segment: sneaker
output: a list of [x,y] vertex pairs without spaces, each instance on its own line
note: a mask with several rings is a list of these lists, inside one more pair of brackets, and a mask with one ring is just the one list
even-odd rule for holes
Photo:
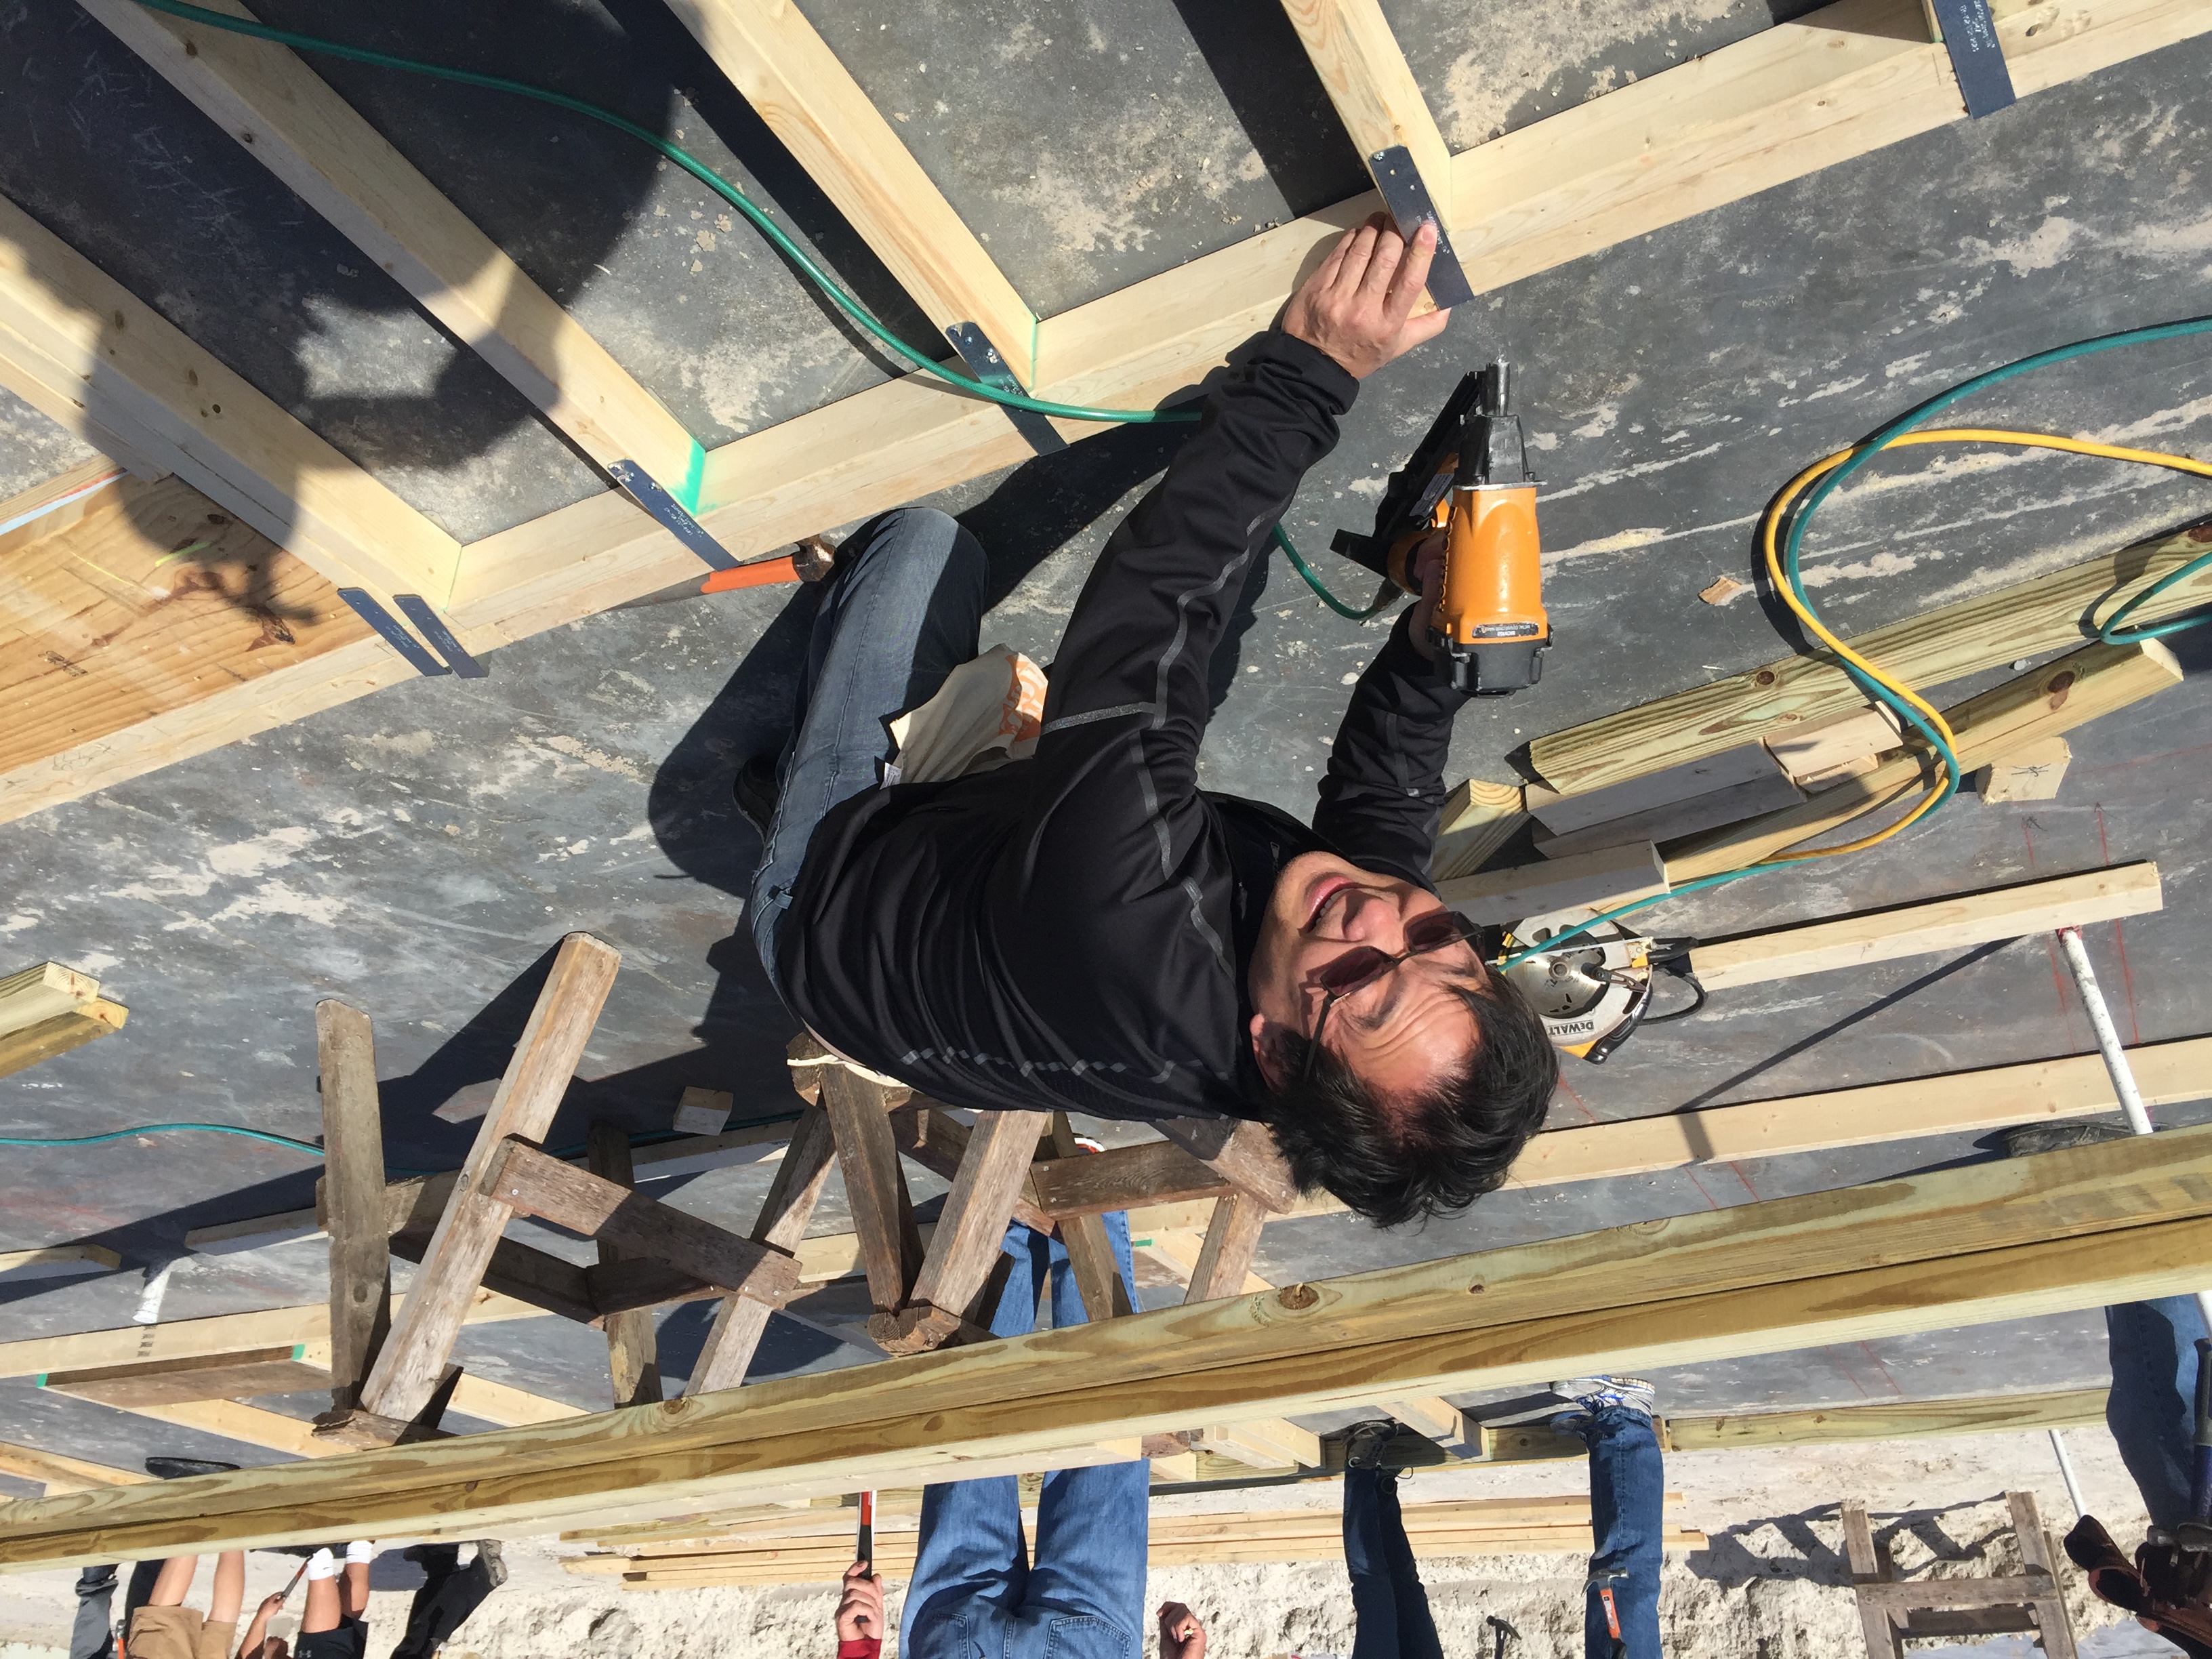
[[185,1479],[205,1474],[237,1471],[240,1466],[230,1462],[156,1455],[148,1456],[143,1462],[148,1474],[160,1480]]
[[1610,1407],[1626,1408],[1649,1418],[1656,1407],[1656,1390],[1650,1382],[1632,1376],[1600,1376],[1574,1378],[1549,1383],[1549,1391],[1579,1406],[1586,1414]]
[[2065,1122],[2017,1126],[2002,1131],[2002,1139],[2005,1155],[2015,1157],[2133,1138],[2133,1131],[2125,1125],[2096,1121],[2080,1121]]
[[476,1561],[484,1566],[489,1587],[496,1589],[507,1580],[508,1570],[504,1561],[501,1542],[496,1540],[481,1539],[475,1541]]
[[766,843],[781,796],[776,776],[777,757],[770,753],[750,757],[739,769],[732,781],[732,792],[736,807]]
[[1351,1426],[1346,1434],[1346,1469],[1376,1469],[1382,1467],[1384,1450],[1401,1431],[1400,1425],[1392,1419],[1382,1419],[1360,1422]]

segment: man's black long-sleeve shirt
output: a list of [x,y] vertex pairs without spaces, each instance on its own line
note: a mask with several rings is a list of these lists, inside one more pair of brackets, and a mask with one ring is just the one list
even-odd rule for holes
[[875,788],[835,809],[813,833],[780,939],[778,973],[793,1010],[834,1048],[947,1103],[981,1109],[1063,1109],[1115,1119],[1267,1115],[1267,1097],[1250,1055],[1247,969],[1278,871],[1299,852],[1327,847],[1361,866],[1425,884],[1452,719],[1462,702],[1408,642],[1409,606],[1352,694],[1310,830],[1274,808],[1200,790],[1197,758],[1209,712],[1208,666],[1250,570],[1306,471],[1331,450],[1358,382],[1319,349],[1277,332],[1212,396],[1195,435],[1107,544],[1069,620],[1054,666],[1036,756],[957,781]]

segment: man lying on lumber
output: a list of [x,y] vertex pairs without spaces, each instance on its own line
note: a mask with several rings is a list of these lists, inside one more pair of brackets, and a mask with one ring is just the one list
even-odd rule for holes
[[[1248,1118],[1269,1123],[1302,1186],[1323,1186],[1379,1224],[1462,1208],[1495,1186],[1546,1112],[1557,1062],[1536,1016],[1480,961],[1467,926],[1437,898],[1427,877],[1457,694],[1437,680],[1409,605],[1358,684],[1339,731],[1310,829],[1272,805],[1202,791],[1198,778],[1213,653],[1304,473],[1329,452],[1361,379],[1444,327],[1443,313],[1413,319],[1434,241],[1425,228],[1410,248],[1379,221],[1346,235],[1241,366],[1212,393],[1195,434],[1105,546],[1066,626],[1031,756],[935,782],[890,736],[891,719],[929,702],[977,652],[989,571],[984,550],[963,526],[935,510],[905,508],[873,520],[846,541],[819,603],[790,745],[772,777],[762,757],[738,781],[739,801],[764,834],[749,916],[768,975],[795,1015],[835,1050],[951,1104],[981,1109],[1049,1109],[1118,1119]],[[1437,599],[1440,548],[1424,558],[1425,606]]]

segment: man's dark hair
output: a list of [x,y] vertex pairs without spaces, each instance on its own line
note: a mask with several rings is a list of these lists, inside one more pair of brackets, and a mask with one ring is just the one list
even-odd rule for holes
[[1398,1111],[1387,1113],[1352,1069],[1323,1046],[1308,1075],[1309,1041],[1298,1035],[1278,1036],[1279,1061],[1295,1082],[1273,1097],[1271,1127],[1302,1189],[1324,1188],[1378,1226],[1395,1226],[1420,1217],[1455,1214],[1500,1185],[1525,1143],[1542,1125],[1559,1077],[1558,1056],[1540,1016],[1511,986],[1487,975],[1482,981],[1453,983],[1480,1025],[1479,1041],[1464,1065]]

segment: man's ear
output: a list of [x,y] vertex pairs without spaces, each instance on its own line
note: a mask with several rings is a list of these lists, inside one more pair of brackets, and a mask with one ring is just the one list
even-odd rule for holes
[[1255,1060],[1270,1089],[1279,1092],[1287,1086],[1288,1080],[1267,1036],[1269,1026],[1264,1016],[1255,1013],[1249,1023],[1249,1035]]

